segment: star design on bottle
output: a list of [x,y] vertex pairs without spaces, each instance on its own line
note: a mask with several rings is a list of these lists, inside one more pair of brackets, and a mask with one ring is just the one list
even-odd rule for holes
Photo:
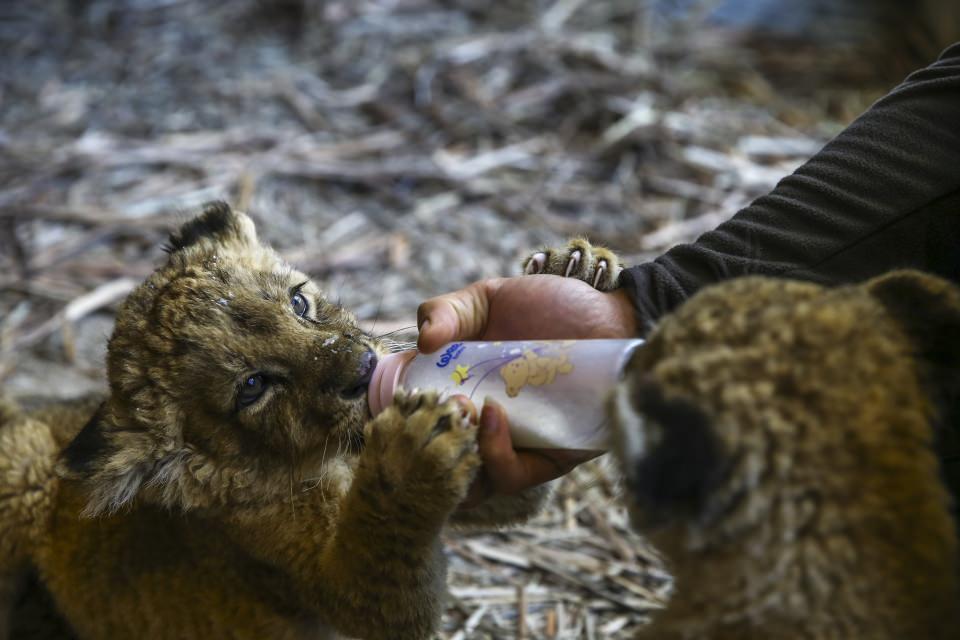
[[463,385],[470,377],[469,367],[461,364],[456,366],[450,377],[457,385]]

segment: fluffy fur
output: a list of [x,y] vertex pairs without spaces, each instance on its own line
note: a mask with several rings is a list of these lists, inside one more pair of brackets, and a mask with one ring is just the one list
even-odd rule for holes
[[[934,447],[937,425],[955,419],[960,380],[960,291],[945,280],[904,270],[862,284],[829,289],[813,284],[753,277],[739,279],[705,289],[663,320],[628,365],[626,377],[609,402],[617,437],[616,450],[628,481],[634,524],[663,552],[675,577],[675,596],[642,636],[656,639],[767,640],[773,638],[894,640],[908,638],[960,638],[957,535]],[[578,245],[554,252],[546,272],[563,275],[567,270],[562,254],[583,248]],[[574,276],[592,283],[595,274],[586,272]]]
[[[363,332],[349,313],[325,299],[317,287],[258,241],[250,218],[215,202],[170,237],[168,261],[133,292],[120,309],[108,351],[109,395],[91,401],[53,405],[29,413],[4,404],[0,412],[0,599],[0,636],[4,635],[16,586],[25,574],[51,595],[59,616],[82,638],[324,638],[339,633],[370,639],[427,638],[439,622],[445,590],[445,566],[439,536],[465,494],[478,464],[475,427],[458,405],[424,393],[398,396],[397,404],[370,420],[365,392],[371,366],[390,346]],[[522,518],[538,507],[542,491],[467,513],[464,520],[487,523]]]

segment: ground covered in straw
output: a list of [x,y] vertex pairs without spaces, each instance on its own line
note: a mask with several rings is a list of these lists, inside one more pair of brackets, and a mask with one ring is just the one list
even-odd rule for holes
[[[865,103],[869,93],[824,89],[791,99],[753,69],[754,55],[706,40],[695,20],[669,26],[642,2],[565,0],[488,2],[415,0],[183,2],[176,0],[91,1],[12,3],[0,8],[0,351],[0,383],[6,395],[69,397],[104,389],[103,354],[116,303],[163,258],[161,245],[168,230],[206,200],[225,199],[254,216],[264,236],[378,332],[411,328],[419,301],[484,277],[515,273],[526,251],[580,234],[613,247],[634,263],[712,228],[800,164]],[[653,552],[628,530],[614,474],[604,462],[587,465],[563,482],[548,513],[518,530],[449,536],[451,606],[444,621],[444,638],[628,638],[665,599],[670,585]]]

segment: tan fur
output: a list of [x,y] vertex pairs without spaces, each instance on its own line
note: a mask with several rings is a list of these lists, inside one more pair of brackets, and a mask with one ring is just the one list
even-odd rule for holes
[[830,289],[812,284],[752,277],[709,287],[664,319],[629,364],[627,377],[609,403],[618,432],[617,452],[631,487],[634,522],[664,554],[675,577],[675,594],[641,637],[668,640],[706,638],[713,640],[959,638],[960,634],[957,533],[949,512],[950,498],[940,480],[932,424],[941,416],[934,401],[956,395],[960,362],[960,292],[946,281],[915,272],[897,272],[864,284]]
[[[34,572],[53,598],[60,613],[81,638],[323,638],[337,632],[360,638],[427,638],[439,621],[445,591],[445,568],[439,533],[466,492],[478,463],[474,427],[458,406],[429,394],[401,395],[397,404],[370,421],[362,387],[364,362],[371,350],[382,355],[389,346],[360,330],[351,314],[325,300],[315,285],[257,241],[251,220],[218,202],[174,234],[168,262],[132,293],[120,310],[108,352],[109,395],[100,402],[53,406],[30,413],[7,407],[0,413],[0,596],[25,571]],[[476,522],[521,517],[537,507],[536,500],[469,515]],[[271,381],[261,398],[246,408],[238,401],[246,380],[259,371]],[[297,286],[311,308],[299,318],[291,302]]]

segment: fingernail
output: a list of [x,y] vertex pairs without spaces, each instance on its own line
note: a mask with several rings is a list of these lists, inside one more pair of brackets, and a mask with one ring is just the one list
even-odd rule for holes
[[418,331],[422,333],[423,332],[429,329],[431,323],[429,317],[428,317],[423,319],[423,320],[418,327]]

